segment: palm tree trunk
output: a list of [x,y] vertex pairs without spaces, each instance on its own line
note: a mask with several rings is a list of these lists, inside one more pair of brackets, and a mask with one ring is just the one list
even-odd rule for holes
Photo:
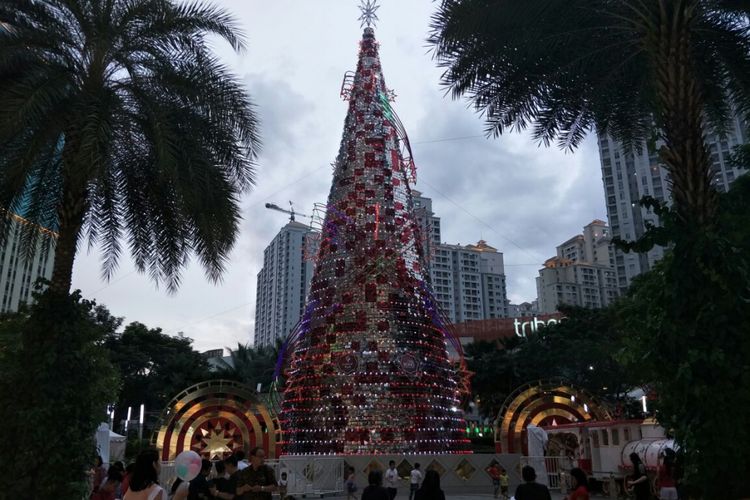
[[58,209],[58,215],[59,231],[55,249],[55,258],[51,282],[49,290],[57,294],[68,294],[71,286],[73,267],[77,248],[77,244],[85,213],[85,186],[79,186],[68,172],[64,178],[62,201]]
[[657,118],[664,142],[659,154],[671,177],[674,208],[682,224],[689,230],[705,230],[712,225],[716,212],[718,200],[716,192],[711,183],[710,161],[705,142],[703,113],[704,98],[690,63],[690,37],[697,0],[659,0],[659,22],[654,45],[656,49],[654,56],[657,78],[657,98],[659,102],[659,111]]

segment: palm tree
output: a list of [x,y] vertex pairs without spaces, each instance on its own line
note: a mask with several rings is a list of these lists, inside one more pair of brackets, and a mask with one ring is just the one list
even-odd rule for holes
[[[181,269],[194,252],[211,280],[217,280],[236,237],[240,218],[239,195],[253,184],[254,162],[259,146],[256,117],[251,102],[241,84],[210,50],[208,36],[220,37],[236,51],[243,50],[243,38],[233,18],[219,8],[198,1],[186,3],[169,0],[5,0],[0,3],[0,210],[23,214],[30,222],[57,229],[56,256],[50,291],[68,293],[76,250],[83,237],[103,248],[102,276],[107,280],[117,267],[125,236],[137,268],[172,291],[179,285]],[[32,247],[37,231],[26,231],[25,242]],[[7,233],[10,218],[1,217],[0,234]]]
[[222,359],[218,368],[217,376],[241,382],[246,384],[254,389],[259,382],[267,389],[272,381],[276,360],[278,356],[278,348],[262,347],[255,348],[248,344],[238,343],[236,349],[227,348],[230,356],[230,361]]
[[661,138],[660,156],[671,178],[674,209],[686,228],[709,229],[714,221],[718,198],[711,184],[710,161],[703,135],[706,125],[720,132],[735,112],[747,116],[750,112],[750,3],[742,0],[443,0],[433,19],[431,40],[439,63],[447,68],[442,78],[455,97],[465,95],[486,115],[488,132],[500,134],[509,129],[522,129],[532,125],[534,137],[547,144],[556,141],[561,148],[574,149],[593,128],[631,145]]

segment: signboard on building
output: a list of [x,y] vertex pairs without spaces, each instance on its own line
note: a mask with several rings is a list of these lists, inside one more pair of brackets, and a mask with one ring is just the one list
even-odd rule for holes
[[464,343],[474,341],[492,341],[515,336],[524,337],[531,333],[536,333],[539,329],[551,324],[556,324],[565,318],[561,313],[554,313],[550,314],[541,314],[530,317],[516,318],[501,318],[472,321],[454,325],[456,336]]

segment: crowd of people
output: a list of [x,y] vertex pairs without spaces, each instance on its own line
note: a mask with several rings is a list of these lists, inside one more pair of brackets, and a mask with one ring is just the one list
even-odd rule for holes
[[120,461],[112,464],[105,470],[101,457],[97,457],[95,465],[91,471],[92,489],[90,500],[237,500],[271,500],[274,493],[278,492],[282,498],[293,500],[286,496],[286,474],[282,473],[281,477],[278,481],[274,470],[264,463],[266,454],[262,448],[258,447],[251,450],[249,460],[245,460],[245,454],[239,451],[223,460],[215,461],[203,459],[200,473],[188,482],[178,478],[167,488],[159,484],[161,463],[157,450],[147,450],[140,453],[135,462],[126,468]]
[[[257,446],[250,453],[250,459],[246,461],[244,452],[239,451],[223,460],[213,462],[203,458],[200,473],[188,482],[177,478],[167,491],[159,484],[160,460],[157,450],[147,450],[139,454],[135,462],[125,467],[122,462],[116,462],[105,468],[101,457],[97,457],[95,464],[91,471],[92,485],[91,500],[271,500],[274,493],[279,493],[280,499],[293,500],[287,493],[287,479],[285,471],[278,480],[274,470],[265,463],[265,451]],[[368,475],[368,485],[361,493],[361,500],[395,500],[400,481],[395,461],[391,460],[385,474],[379,470],[371,470]],[[439,472],[429,469],[423,474],[419,463],[415,463],[409,475],[409,500],[445,500],[445,494],[441,488]],[[536,470],[529,465],[522,468],[523,483],[516,488],[514,500],[552,500],[547,486],[536,482]],[[631,454],[633,473],[627,482],[627,488],[637,500],[648,500],[651,494],[646,469],[637,454]],[[668,454],[664,458],[664,466],[659,470],[660,499],[667,500],[678,500],[674,477],[674,457]],[[589,481],[583,469],[575,468],[570,471],[571,485],[566,500],[589,500]],[[494,497],[508,498],[508,476],[506,471],[494,462],[487,471],[492,480]],[[344,485],[348,500],[357,500],[355,469],[348,466]]]

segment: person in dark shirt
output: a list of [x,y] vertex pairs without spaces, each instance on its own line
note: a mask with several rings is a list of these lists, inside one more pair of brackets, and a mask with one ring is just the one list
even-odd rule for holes
[[211,485],[208,480],[208,477],[211,472],[212,464],[209,460],[203,458],[201,471],[194,479],[190,481],[188,492],[188,500],[205,500],[212,499],[216,490]]
[[551,500],[551,496],[547,487],[541,484],[535,482],[536,477],[536,473],[534,468],[528,465],[523,467],[522,474],[525,483],[518,486],[515,493],[515,500]]
[[630,481],[628,482],[627,491],[634,493],[635,500],[648,500],[651,496],[651,490],[647,473],[644,465],[637,453],[631,453],[630,458],[633,468],[633,474]]
[[240,500],[272,500],[272,493],[278,490],[277,483],[274,470],[264,463],[265,453],[263,449],[259,447],[255,447],[250,453],[251,465],[237,472],[236,494]]
[[[214,497],[218,499],[227,500],[232,500],[235,498],[236,486],[236,482],[232,478],[225,461],[219,461],[215,463],[216,473],[217,474],[213,481],[213,484],[216,490]],[[236,466],[235,468],[231,470],[236,470]]]
[[369,485],[362,492],[361,500],[390,500],[390,496],[387,489],[382,486],[383,476],[381,470],[370,470],[368,477],[368,481]]
[[445,495],[440,486],[440,476],[438,472],[434,470],[426,470],[425,478],[420,488],[415,492],[415,500],[445,500]]

